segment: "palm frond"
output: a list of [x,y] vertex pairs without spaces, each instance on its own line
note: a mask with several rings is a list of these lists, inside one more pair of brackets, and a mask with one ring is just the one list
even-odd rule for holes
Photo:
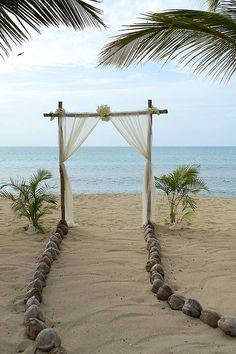
[[52,1],[34,0],[29,1],[27,0],[0,0],[0,57],[8,56],[12,48],[12,44],[18,45],[31,38],[28,28],[30,28],[39,33],[42,26],[55,26],[64,25],[68,27],[72,27],[77,30],[82,30],[86,27],[91,26],[100,27],[106,27],[99,15],[101,15],[102,11],[91,4],[100,2],[96,0],[85,1],[79,0],[56,0]]
[[222,0],[206,0],[202,3],[204,4],[208,4],[209,11],[216,11],[216,10],[218,7],[221,1]]
[[230,17],[235,19],[236,13],[236,5],[235,0],[208,0],[208,2],[209,10],[212,11],[223,14]]
[[123,34],[119,35],[110,43],[105,46],[100,54],[99,61],[99,66],[111,65],[115,65],[119,67],[126,67],[133,63],[139,63],[143,61],[151,61],[156,62],[163,61],[163,63],[178,59],[178,64],[182,66],[188,66],[196,74],[200,74],[204,72],[211,77],[215,79],[220,79],[229,80],[235,72],[236,68],[236,22],[229,16],[223,14],[204,11],[192,10],[173,10],[160,13],[148,13],[143,15],[141,22],[126,26]]
[[[29,183],[31,190],[35,192],[39,185],[41,183],[47,180],[52,178],[52,175],[50,171],[43,169],[38,169],[37,172],[32,175],[29,181]],[[42,186],[41,188],[43,188]]]

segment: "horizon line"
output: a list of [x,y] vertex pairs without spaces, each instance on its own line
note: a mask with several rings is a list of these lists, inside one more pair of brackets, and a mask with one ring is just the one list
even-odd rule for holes
[[[156,148],[202,148],[231,147],[236,147],[236,145],[180,145],[154,145],[151,147]],[[37,145],[3,145],[5,146],[0,146],[0,148],[58,148],[58,145],[41,145],[43,146]],[[89,145],[87,146],[83,146],[79,147],[79,149],[82,148],[133,148],[131,145],[127,146],[113,145],[115,146],[104,145],[106,146],[98,145]]]

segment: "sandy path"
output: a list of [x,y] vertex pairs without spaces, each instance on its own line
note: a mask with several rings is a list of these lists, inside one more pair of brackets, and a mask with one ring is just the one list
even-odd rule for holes
[[[151,292],[148,277],[144,270],[147,254],[140,226],[140,195],[101,196],[82,196],[75,201],[76,217],[80,222],[78,227],[71,230],[69,235],[63,246],[59,260],[54,263],[43,298],[42,309],[55,323],[69,354],[119,354],[123,353],[162,354],[235,354],[236,339],[225,336],[219,329],[212,329],[196,319],[189,318],[181,313],[170,310],[167,304],[156,299]],[[235,222],[236,199],[218,198],[201,198],[197,215],[190,226],[179,232],[170,232],[163,222],[168,212],[165,204],[159,197],[158,230],[163,250],[163,262],[167,278],[172,286],[185,295],[197,298],[204,307],[209,306],[215,307],[224,314],[236,315],[235,299],[236,289],[235,273],[236,265],[236,251]],[[47,231],[45,235],[31,237],[22,232],[23,221],[19,223],[12,221],[8,204],[0,200],[0,219],[1,225],[0,236],[0,354],[15,354],[17,346],[24,334],[22,306],[16,304],[25,292],[26,284],[34,270],[39,255],[58,219],[56,213],[47,219]]]
[[[146,251],[140,227],[140,196],[129,197],[125,196],[86,196],[76,200],[77,216],[81,226],[72,230],[66,242],[59,262],[55,266],[50,276],[50,281],[45,294],[46,302],[45,311],[49,305],[65,346],[71,354],[113,353],[178,354],[220,353],[235,354],[235,340],[224,335],[218,330],[212,329],[195,319],[191,319],[179,312],[170,311],[166,303],[157,301],[150,291],[150,287],[147,275],[143,270],[146,259]],[[234,281],[230,287],[227,280],[234,278],[235,263],[234,258],[236,244],[232,237],[233,225],[233,210],[236,206],[235,200],[227,200],[222,202],[227,209],[226,223],[222,225],[219,219],[223,217],[221,208],[218,208],[218,200],[214,200],[217,206],[218,214],[213,210],[215,217],[213,223],[210,211],[212,200],[204,199],[201,203],[207,211],[202,216],[200,212],[193,223],[194,232],[190,228],[178,233],[172,233],[162,224],[159,229],[163,250],[163,261],[171,284],[185,294],[200,300],[204,306],[215,306],[224,313],[232,313],[236,288]],[[166,207],[162,205],[161,219],[166,213]],[[227,285],[227,292],[222,291]],[[223,258],[228,260],[222,263]]]

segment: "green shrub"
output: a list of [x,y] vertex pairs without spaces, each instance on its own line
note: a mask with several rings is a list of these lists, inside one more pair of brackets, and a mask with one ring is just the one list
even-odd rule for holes
[[16,217],[20,218],[24,217],[28,219],[30,224],[31,225],[41,232],[44,232],[41,221],[42,217],[53,212],[51,210],[56,208],[57,201],[56,200],[56,196],[49,192],[52,187],[47,184],[47,181],[52,178],[51,172],[43,169],[40,169],[30,177],[28,183],[23,177],[19,180],[14,180],[10,177],[10,183],[3,184],[0,188],[0,196],[11,201],[11,206],[16,216]]
[[210,192],[206,184],[199,176],[200,165],[183,165],[178,167],[167,175],[163,175],[159,177],[155,177],[155,185],[157,189],[165,193],[167,197],[169,206],[169,213],[170,223],[173,224],[182,220],[188,216],[196,210],[197,204],[196,199],[193,197],[201,191],[204,190]]

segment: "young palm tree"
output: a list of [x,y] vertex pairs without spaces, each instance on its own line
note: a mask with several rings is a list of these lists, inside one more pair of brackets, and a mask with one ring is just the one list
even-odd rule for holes
[[39,28],[43,26],[49,26],[51,25],[59,27],[60,24],[76,29],[81,30],[88,26],[106,27],[99,16],[102,12],[101,10],[91,4],[92,3],[98,3],[98,0],[83,1],[81,0],[20,0],[0,0],[0,56],[3,57],[8,56],[10,51],[12,50],[12,44],[21,44],[25,41],[31,38],[29,30],[32,29],[40,33]]
[[[44,232],[41,222],[41,218],[47,214],[49,214],[53,211],[51,210],[56,208],[57,201],[55,195],[49,193],[50,186],[47,183],[48,180],[52,178],[52,174],[48,171],[43,169],[39,169],[35,174],[34,173],[27,184],[26,179],[16,180],[10,179],[10,183],[3,184],[0,188],[0,196],[11,201],[11,206],[16,216],[20,218],[24,217],[28,219],[31,225],[37,230],[41,232]],[[13,189],[13,193],[8,190]],[[3,190],[3,188],[7,188],[7,190]]]
[[159,177],[155,177],[155,182],[156,188],[160,190],[166,194],[168,201],[170,213],[170,223],[173,224],[177,222],[177,218],[180,214],[180,220],[187,216],[191,211],[195,211],[197,204],[195,199],[193,196],[197,194],[202,190],[209,191],[209,190],[206,184],[202,179],[198,177],[199,173],[200,165],[184,165],[182,166],[178,166],[177,168],[167,175],[163,175]]
[[209,76],[215,79],[219,79],[228,81],[233,75],[236,69],[236,0],[208,0],[210,11],[188,10],[174,10],[157,13],[152,12],[144,14],[141,18],[141,21],[126,27],[123,34],[118,35],[115,40],[105,46],[100,54],[99,65],[115,65],[120,67],[124,67],[128,66],[132,63],[138,63],[144,60],[157,62],[162,61],[166,62],[178,59],[179,64],[185,66],[189,66],[192,71],[197,74],[204,72]]

